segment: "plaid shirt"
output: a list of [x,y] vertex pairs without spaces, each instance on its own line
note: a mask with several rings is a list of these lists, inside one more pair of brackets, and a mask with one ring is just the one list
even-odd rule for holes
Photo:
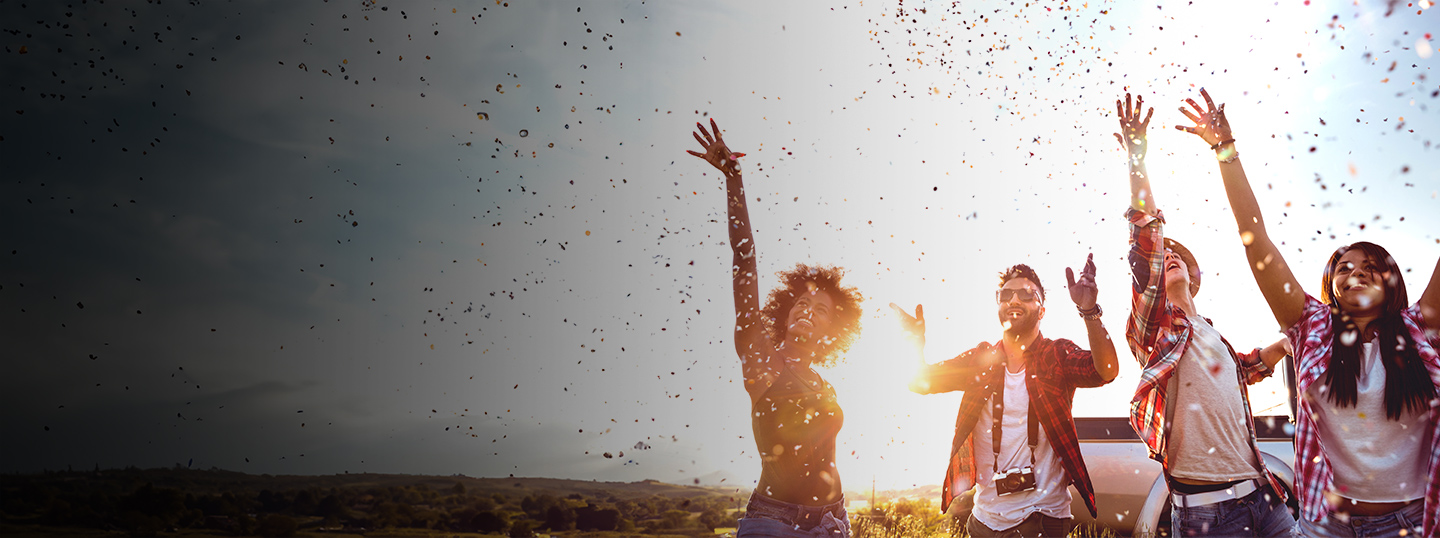
[[[1079,387],[1098,387],[1107,383],[1095,368],[1091,353],[1066,339],[1050,340],[1041,335],[1025,352],[1026,367],[1030,374],[1026,379],[1027,391],[1039,422],[1055,452],[1059,456],[1067,477],[1083,496],[1092,516],[1097,517],[1094,490],[1082,457],[1071,411],[1075,389]],[[974,364],[980,353],[993,345],[983,343],[955,358],[923,368],[910,390],[923,394],[964,391],[956,422],[956,430],[945,481],[942,487],[942,513],[955,497],[975,486],[976,474],[973,433],[981,411],[991,396],[1004,387],[1004,362],[996,364],[982,371]]]
[[[1160,463],[1168,476],[1169,468],[1166,458],[1170,426],[1167,415],[1167,387],[1190,340],[1192,326],[1184,311],[1166,299],[1164,281],[1163,212],[1157,210],[1154,216],[1131,208],[1125,213],[1130,225],[1130,243],[1129,260],[1132,271],[1132,307],[1126,330],[1127,342],[1134,357],[1142,363],[1141,379],[1130,406],[1130,424],[1148,447],[1150,457]],[[1237,353],[1222,335],[1221,339],[1237,365],[1237,383],[1241,386],[1258,382],[1274,373],[1260,358],[1258,348],[1248,353]],[[1246,421],[1249,442],[1263,476],[1268,479],[1273,491],[1284,500],[1285,491],[1266,467],[1257,443],[1253,421]],[[1254,417],[1246,390],[1241,395],[1245,415]]]
[[[1333,489],[1334,476],[1317,430],[1314,403],[1307,397],[1310,386],[1324,377],[1330,362],[1333,343],[1332,309],[1307,294],[1305,308],[1300,321],[1285,331],[1297,355],[1297,389],[1301,396],[1299,400],[1300,410],[1296,434],[1296,480],[1301,516],[1317,523],[1330,514],[1324,499],[1326,492]],[[1436,349],[1440,342],[1434,331],[1427,331],[1417,303],[1401,314],[1406,329],[1417,344],[1419,355],[1436,386],[1440,386],[1440,359]],[[1427,468],[1428,480],[1425,487],[1423,537],[1434,538],[1440,535],[1440,441],[1430,445]],[[1440,420],[1435,419],[1436,410],[1432,403],[1430,426],[1432,439],[1440,440]]]

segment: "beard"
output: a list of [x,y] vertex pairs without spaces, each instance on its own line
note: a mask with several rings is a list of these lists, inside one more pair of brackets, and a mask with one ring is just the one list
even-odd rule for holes
[[1027,312],[1021,316],[1013,319],[1002,313],[999,317],[1006,336],[1017,337],[1026,334],[1035,328],[1038,322],[1034,312]]

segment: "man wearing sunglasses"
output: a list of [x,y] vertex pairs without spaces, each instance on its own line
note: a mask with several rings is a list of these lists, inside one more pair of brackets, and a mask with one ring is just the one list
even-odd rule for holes
[[996,292],[997,314],[1004,334],[995,344],[984,343],[949,360],[929,366],[923,360],[924,328],[923,308],[917,305],[914,317],[892,303],[904,330],[921,351],[921,368],[910,389],[921,394],[963,391],[946,478],[942,488],[942,512],[958,494],[976,486],[975,505],[966,526],[971,537],[1066,536],[1070,529],[1071,483],[1082,495],[1093,518],[1096,514],[1094,491],[1080,451],[1071,410],[1076,387],[1099,387],[1112,381],[1118,373],[1116,350],[1100,320],[1102,310],[1096,303],[1095,264],[1090,256],[1078,281],[1069,267],[1066,272],[1070,295],[1085,322],[1092,353],[1065,339],[1052,340],[1041,336],[1039,324],[1045,313],[1045,292],[1035,271],[1021,263],[1000,274],[1001,286]]

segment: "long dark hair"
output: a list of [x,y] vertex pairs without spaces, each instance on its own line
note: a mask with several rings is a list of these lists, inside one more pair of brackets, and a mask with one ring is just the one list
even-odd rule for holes
[[1372,324],[1378,331],[1378,344],[1386,377],[1385,397],[1386,415],[1390,420],[1398,420],[1406,408],[1417,412],[1429,409],[1428,402],[1435,397],[1435,387],[1419,355],[1418,347],[1404,323],[1401,313],[1409,303],[1401,269],[1385,248],[1373,243],[1361,241],[1336,250],[1329,259],[1322,277],[1321,300],[1331,306],[1332,326],[1332,351],[1325,382],[1328,399],[1341,407],[1355,406],[1357,399],[1357,382],[1360,372],[1360,344],[1364,340],[1350,316],[1342,311],[1334,294],[1335,272],[1341,257],[1351,249],[1359,249],[1385,266],[1385,295],[1379,316]]

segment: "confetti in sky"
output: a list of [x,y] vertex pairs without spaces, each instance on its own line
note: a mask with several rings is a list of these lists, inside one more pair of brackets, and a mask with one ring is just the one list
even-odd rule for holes
[[[763,290],[774,287],[773,273],[798,262],[842,265],[865,297],[862,335],[841,364],[825,372],[845,410],[838,471],[893,487],[939,482],[958,395],[923,398],[906,391],[908,355],[886,305],[926,303],[931,361],[994,338],[993,274],[1012,263],[1030,263],[1053,290],[1092,252],[1109,333],[1123,335],[1126,176],[1112,103],[1128,91],[1156,107],[1148,164],[1170,231],[1204,259],[1206,291],[1198,307],[1239,346],[1263,345],[1278,335],[1247,270],[1209,149],[1171,126],[1186,120],[1175,110],[1202,87],[1224,104],[1270,227],[1304,286],[1318,285],[1321,263],[1336,246],[1365,238],[1387,246],[1404,269],[1429,268],[1440,253],[1440,175],[1431,163],[1440,86],[1434,76],[1433,7],[1383,4],[1034,2],[905,2],[782,4],[473,5],[466,9],[351,2],[277,5],[3,3],[0,221],[0,311],[11,371],[0,383],[0,414],[13,451],[0,471],[190,464],[260,473],[378,472],[753,484],[760,467],[734,351],[723,185],[713,169],[685,154],[694,122],[717,117],[745,172]],[[1123,416],[1139,370],[1122,349],[1120,379],[1076,404],[1081,416]],[[1044,323],[1046,336],[1082,338],[1084,326],[1062,305]],[[1256,412],[1283,413],[1283,385],[1252,387]]]

